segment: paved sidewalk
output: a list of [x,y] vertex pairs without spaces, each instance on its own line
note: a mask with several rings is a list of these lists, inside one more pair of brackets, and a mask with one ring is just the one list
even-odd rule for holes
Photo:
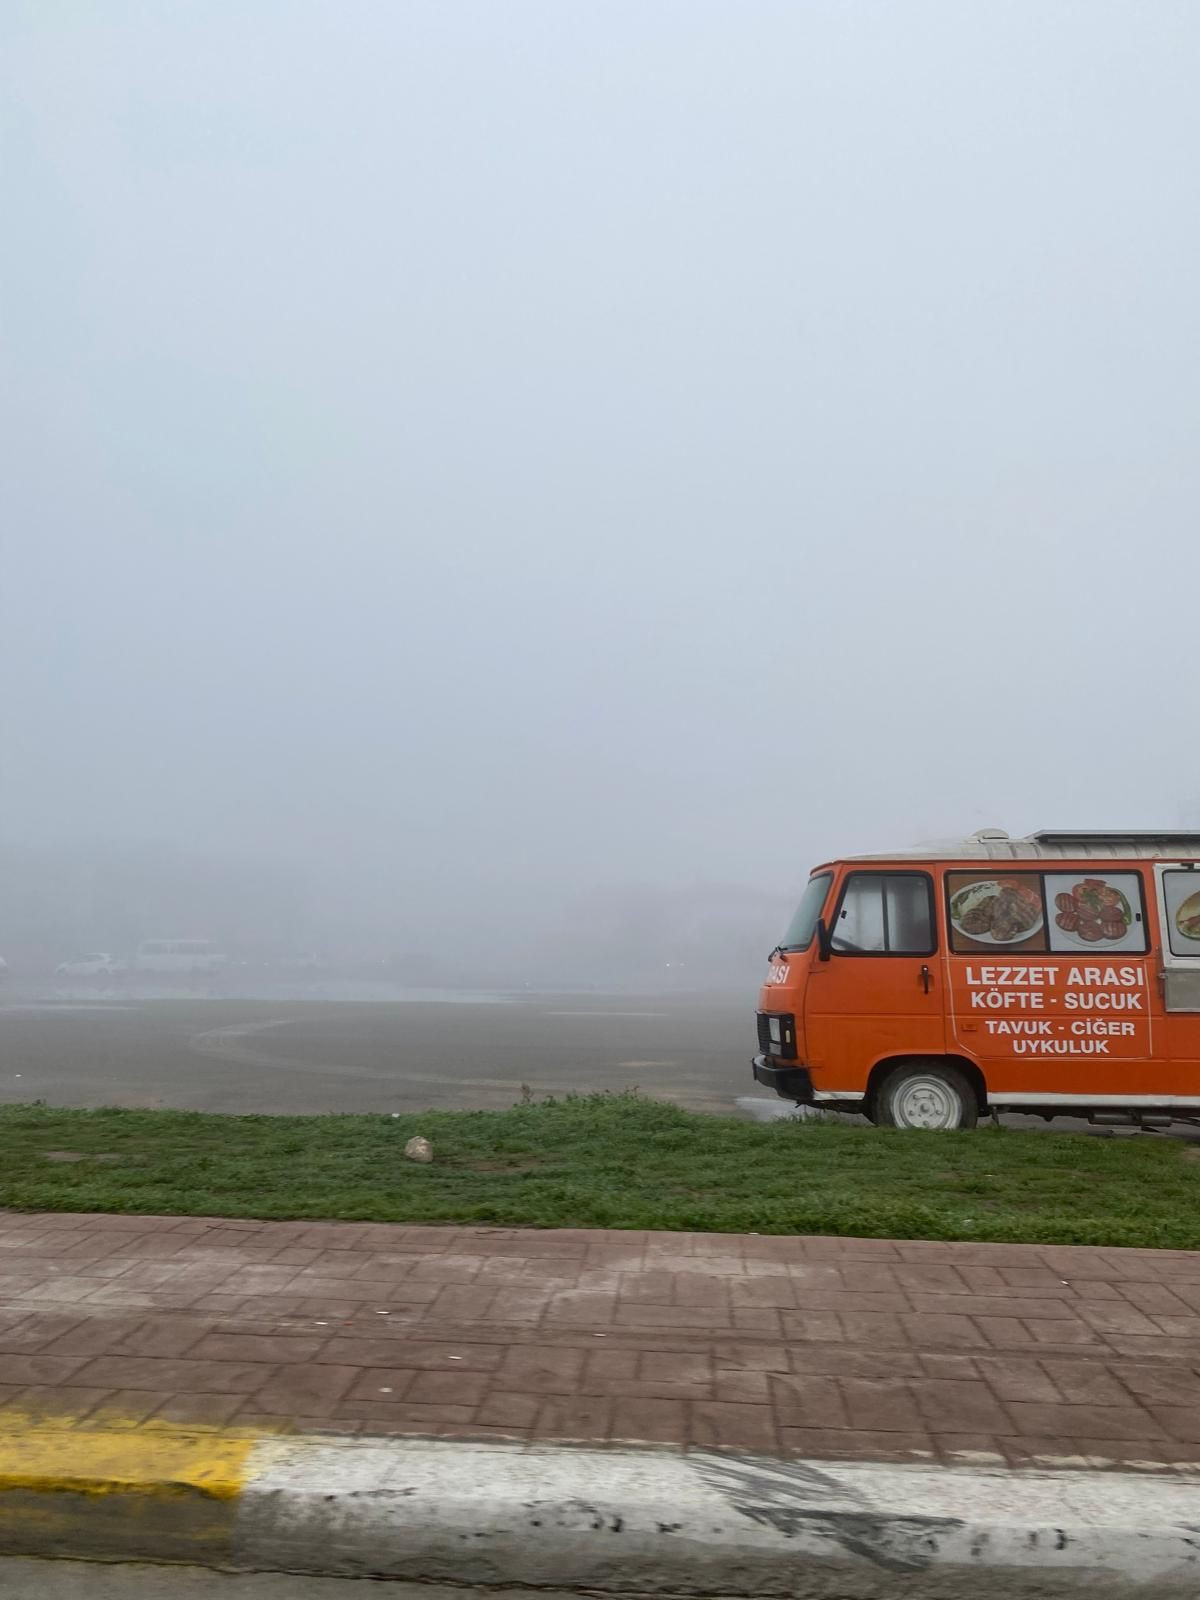
[[687,1235],[0,1213],[0,1424],[47,1416],[84,1428],[201,1423],[257,1430],[698,1447],[813,1459],[1019,1467],[1095,1466],[1172,1472],[1200,1470],[1200,1253],[713,1235]]

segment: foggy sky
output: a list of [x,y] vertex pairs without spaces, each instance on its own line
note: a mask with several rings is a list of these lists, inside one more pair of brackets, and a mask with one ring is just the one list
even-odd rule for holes
[[1196,724],[1200,369],[1200,9],[1188,0],[982,4],[774,0],[7,0],[0,13],[3,591],[0,840],[20,844],[152,840],[303,864],[330,919],[447,938],[518,934],[598,888],[725,883],[792,892],[817,858],[980,828],[1200,823]]

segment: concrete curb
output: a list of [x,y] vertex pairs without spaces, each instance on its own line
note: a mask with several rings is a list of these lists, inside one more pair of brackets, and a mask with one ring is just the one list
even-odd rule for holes
[[1178,1597],[1200,1593],[1200,1478],[1079,1471],[1029,1472],[791,1461],[748,1456],[402,1440],[259,1438],[215,1431],[34,1429],[0,1434],[0,1553],[189,1562],[223,1568],[382,1577],[470,1585],[575,1587],[601,1591],[850,1600],[1078,1595]]

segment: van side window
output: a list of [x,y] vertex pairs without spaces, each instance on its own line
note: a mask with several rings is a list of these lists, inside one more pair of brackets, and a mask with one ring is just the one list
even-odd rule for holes
[[1200,958],[1200,872],[1193,870],[1165,870],[1161,876],[1165,902],[1164,909],[1171,953],[1175,956]]
[[842,954],[932,954],[935,948],[932,883],[928,875],[921,873],[853,873],[846,881],[831,931],[831,949]]

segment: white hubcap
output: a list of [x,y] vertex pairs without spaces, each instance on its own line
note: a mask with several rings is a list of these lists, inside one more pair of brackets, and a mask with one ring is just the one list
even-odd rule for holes
[[893,1108],[897,1125],[901,1127],[944,1130],[958,1128],[961,1124],[961,1108],[957,1095],[940,1079],[929,1077],[915,1077],[906,1080],[898,1086],[893,1098]]

